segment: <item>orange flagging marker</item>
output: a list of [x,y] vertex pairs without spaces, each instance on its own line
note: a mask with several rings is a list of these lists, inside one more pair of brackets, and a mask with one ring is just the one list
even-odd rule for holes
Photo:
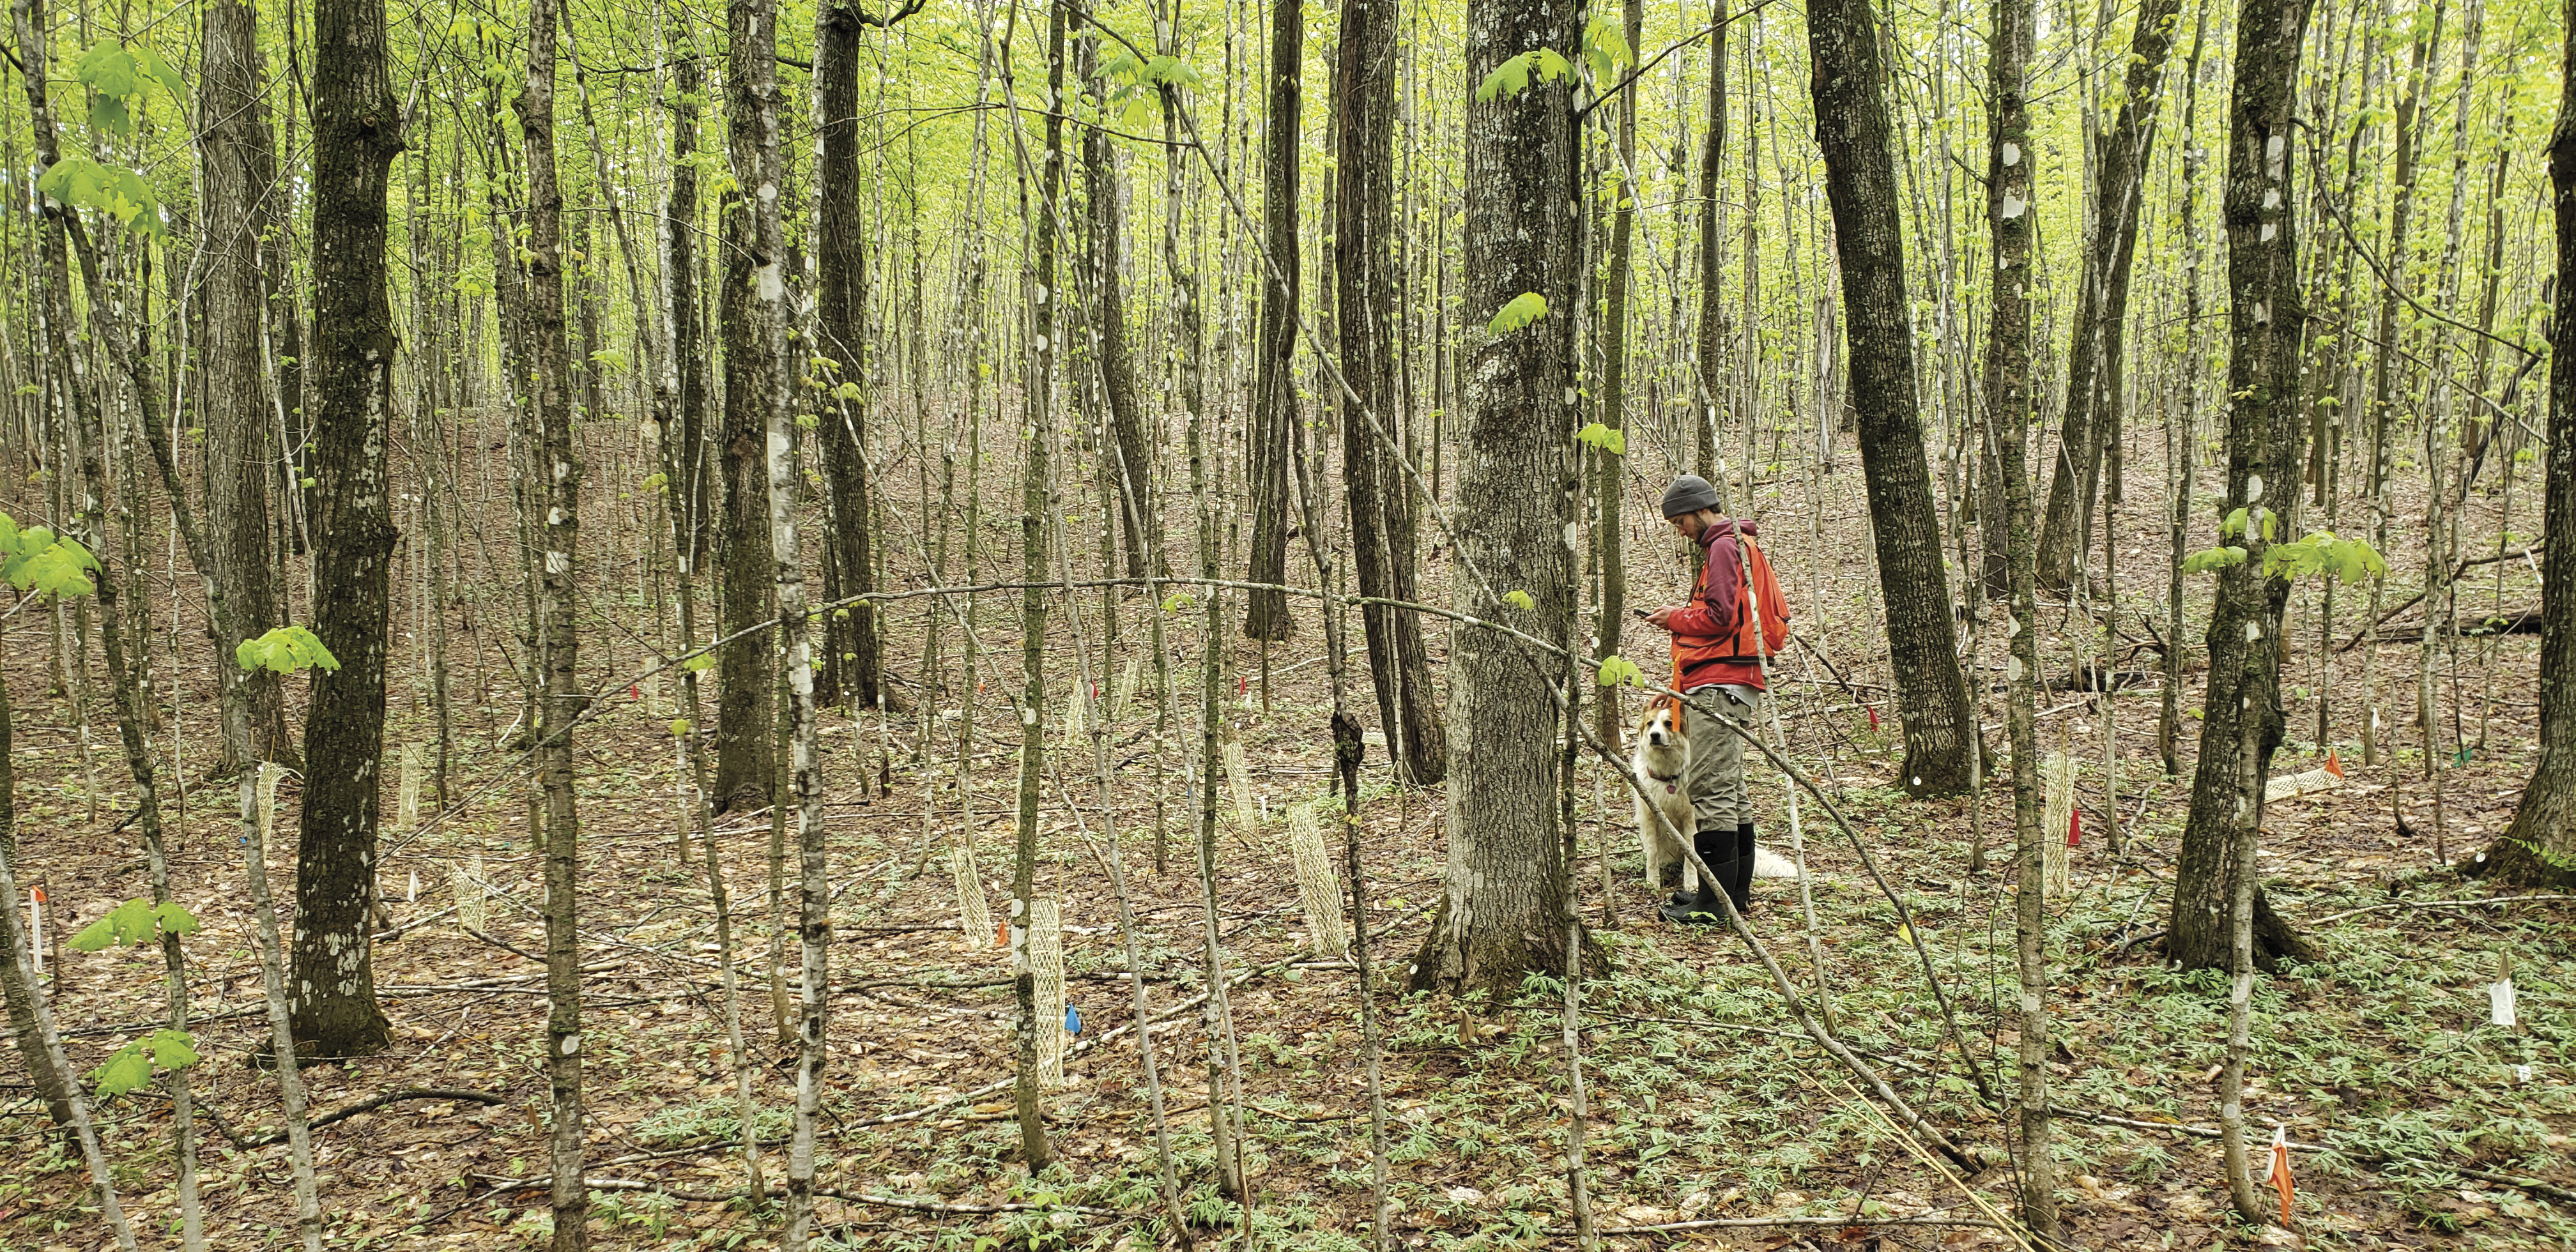
[[2286,1228],[2291,1227],[2294,1192],[2289,1165],[2289,1153],[2285,1127],[2276,1126],[2270,1147],[2271,1162],[2269,1180],[2279,1194],[2282,1224]]

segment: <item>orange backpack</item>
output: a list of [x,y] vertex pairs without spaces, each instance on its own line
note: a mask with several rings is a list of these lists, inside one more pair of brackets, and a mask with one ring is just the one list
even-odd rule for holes
[[[1787,605],[1766,556],[1752,538],[1739,530],[1735,536],[1744,554],[1741,559],[1749,568],[1743,621],[1728,641],[1734,653],[1718,659],[1727,664],[1755,664],[1784,650],[1789,640]],[[1759,638],[1748,638],[1758,621]]]

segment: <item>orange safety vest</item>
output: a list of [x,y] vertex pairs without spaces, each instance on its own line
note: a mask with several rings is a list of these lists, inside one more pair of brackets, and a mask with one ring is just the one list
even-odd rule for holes
[[[1672,654],[1675,687],[1681,687],[1682,676],[1693,667],[1710,664],[1758,665],[1763,659],[1783,651],[1788,643],[1787,607],[1767,557],[1751,536],[1738,529],[1731,535],[1745,553],[1732,573],[1741,578],[1749,565],[1750,576],[1739,604],[1739,619],[1732,633],[1714,638],[1673,635]],[[1693,598],[1704,604],[1710,600],[1711,579],[1722,575],[1712,565],[1704,566]]]

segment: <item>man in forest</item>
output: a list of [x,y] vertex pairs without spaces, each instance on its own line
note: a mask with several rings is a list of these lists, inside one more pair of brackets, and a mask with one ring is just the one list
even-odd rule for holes
[[1705,559],[1689,602],[1654,610],[1645,620],[1670,632],[1675,688],[1683,692],[1691,710],[1686,781],[1696,820],[1693,849],[1715,874],[1714,884],[1703,876],[1698,892],[1677,891],[1659,911],[1668,921],[1710,923],[1723,916],[1715,891],[1724,889],[1739,913],[1747,908],[1756,859],[1755,828],[1744,777],[1742,736],[1716,719],[1750,731],[1766,687],[1763,660],[1786,642],[1787,609],[1765,556],[1755,544],[1756,524],[1722,516],[1718,491],[1704,478],[1686,473],[1676,478],[1663,495],[1662,512],[1680,535],[1703,551]]

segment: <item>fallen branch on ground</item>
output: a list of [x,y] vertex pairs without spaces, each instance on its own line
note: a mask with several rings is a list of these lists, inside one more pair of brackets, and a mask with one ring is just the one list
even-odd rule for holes
[[[404,1100],[462,1100],[479,1105],[508,1105],[510,1097],[458,1087],[399,1087],[321,1115],[312,1122],[313,1131],[387,1105],[398,1105]],[[239,1149],[261,1149],[286,1142],[286,1131],[270,1131],[246,1140],[232,1131],[210,1105],[195,1105],[223,1136]]]
[[2488,898],[2433,901],[2399,901],[2371,905],[2326,915],[2307,924],[2313,926],[2369,912],[2419,908],[2485,907],[2520,902],[2553,902],[2576,901],[2576,895],[2560,894],[2527,894]]
[[[1609,1225],[1597,1227],[1594,1233],[1601,1235],[1637,1234],[1732,1228],[1791,1228],[1914,1226],[1973,1227],[2002,1230],[2006,1228],[1988,1219],[1924,1215],[1920,1216],[1873,1218],[1853,1216],[1697,1219],[1668,1223],[1633,1225]],[[1549,1227],[1550,1234],[1574,1234],[1573,1226]]]

